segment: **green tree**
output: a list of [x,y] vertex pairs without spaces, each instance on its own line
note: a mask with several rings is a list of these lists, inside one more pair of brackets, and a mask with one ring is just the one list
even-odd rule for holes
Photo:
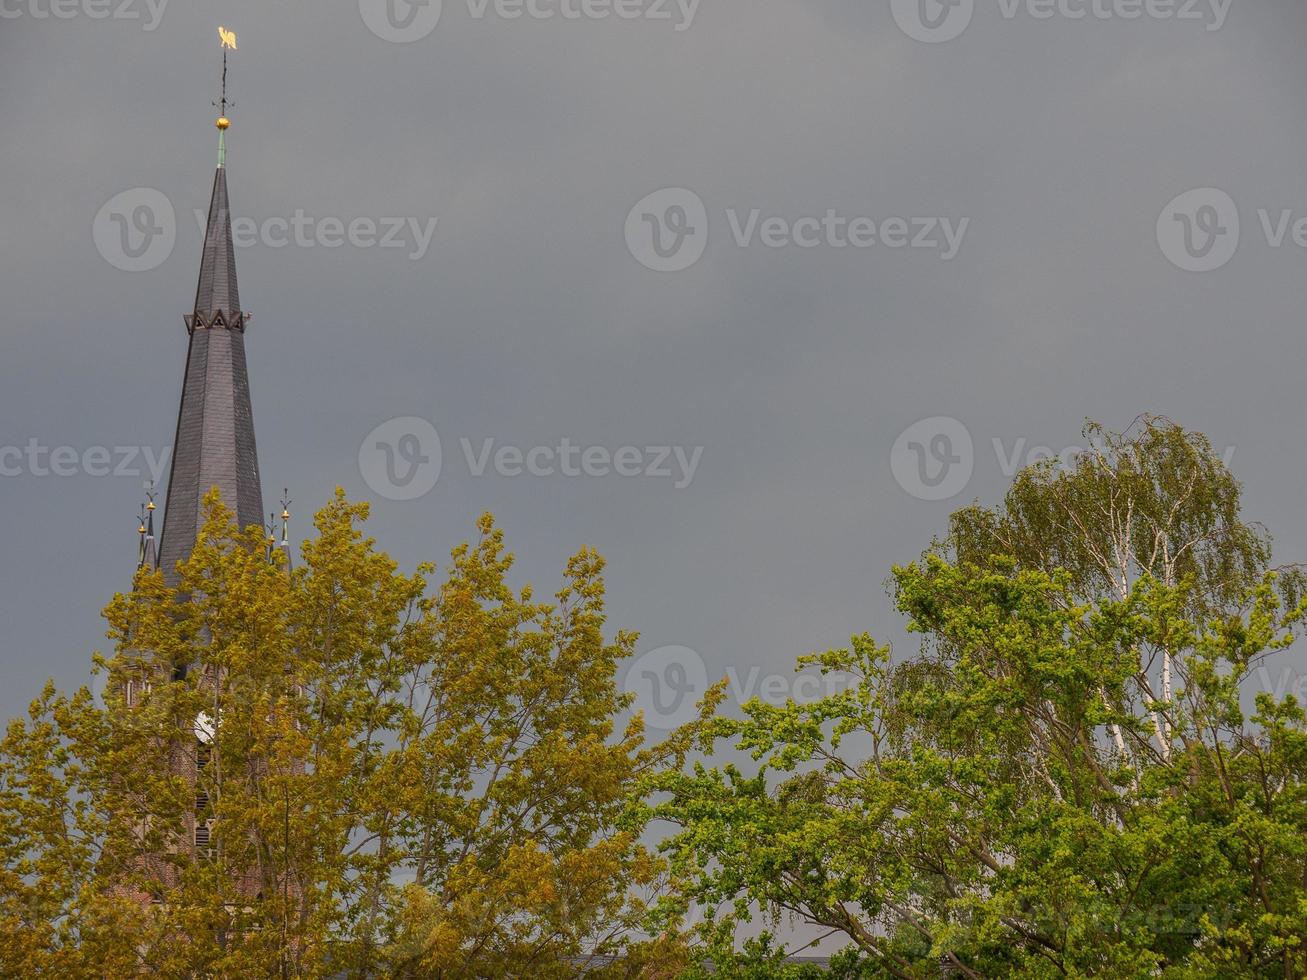
[[[481,520],[478,540],[455,550],[442,585],[429,590],[430,565],[406,576],[359,529],[368,509],[338,496],[315,518],[316,532],[293,571],[269,556],[257,529],[239,533],[217,498],[176,589],[148,573],[106,610],[117,653],[101,663],[109,678],[102,707],[86,690],[65,697],[49,687],[0,742],[0,975],[359,976],[461,977],[598,975],[659,976],[677,962],[675,942],[644,939],[634,928],[663,871],[623,819],[629,794],[642,774],[675,761],[676,747],[645,748],[640,722],[615,727],[628,702],[613,678],[636,640],[629,632],[605,639],[603,561],[588,549],[571,558],[554,602],[540,602],[506,584],[512,562],[490,517]],[[198,847],[191,817],[209,831]]]
[[[1089,448],[1069,470],[1050,459],[1020,471],[1000,508],[968,507],[952,515],[949,536],[936,550],[956,561],[982,563],[993,553],[1011,556],[1020,568],[1068,575],[1067,601],[1094,603],[1106,599],[1126,600],[1134,584],[1147,577],[1170,587],[1187,581],[1187,613],[1198,622],[1236,610],[1271,566],[1271,539],[1263,528],[1241,521],[1241,487],[1203,434],[1188,432],[1163,417],[1142,416],[1124,433],[1114,433],[1091,421],[1083,431]],[[1170,650],[1164,646],[1148,651],[1135,680],[1138,698],[1157,703],[1172,702],[1173,666]],[[1140,752],[1169,754],[1171,721],[1161,709],[1155,715],[1156,746],[1129,745],[1120,726],[1108,726],[1122,756]],[[1302,573],[1297,567],[1278,569],[1277,585],[1289,606],[1302,594]]]
[[1099,435],[1098,448],[1066,469],[1047,464],[1022,473],[1002,507],[956,514],[949,537],[892,576],[893,596],[924,643],[920,655],[897,666],[870,637],[800,661],[853,677],[846,689],[809,705],[748,703],[740,719],[717,719],[714,733],[758,763],[663,772],[651,784],[665,794],[652,813],[678,828],[665,847],[687,888],[680,902],[698,901],[711,911],[703,932],[711,958],[730,967],[738,924],[759,913],[772,920],[787,916],[837,932],[850,942],[842,969],[877,976],[1302,976],[1307,972],[1307,720],[1296,700],[1247,691],[1257,665],[1289,644],[1302,613],[1294,573],[1270,570],[1269,540],[1239,520],[1238,487],[1204,439],[1150,418],[1126,436]]

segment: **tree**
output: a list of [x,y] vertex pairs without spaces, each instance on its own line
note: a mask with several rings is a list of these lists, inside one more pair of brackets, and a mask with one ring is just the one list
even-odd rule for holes
[[[1067,470],[1045,465],[1021,474],[1003,507],[956,514],[950,537],[892,576],[895,603],[923,639],[921,655],[898,665],[869,636],[799,662],[852,675],[855,684],[809,705],[749,702],[740,719],[717,719],[714,733],[758,762],[751,774],[736,765],[663,772],[650,785],[665,793],[653,813],[678,828],[665,847],[692,900],[711,909],[704,933],[711,957],[730,967],[736,928],[759,909],[772,920],[788,914],[846,937],[849,976],[1302,976],[1307,971],[1307,718],[1296,700],[1259,693],[1246,704],[1251,671],[1290,643],[1303,611],[1292,572],[1272,571],[1268,538],[1239,522],[1237,485],[1203,439],[1151,418],[1133,435],[1111,436]],[[1170,690],[1153,680],[1169,664]]]
[[[1224,614],[1244,601],[1271,563],[1271,541],[1263,527],[1244,523],[1240,516],[1241,487],[1206,438],[1157,416],[1141,416],[1124,434],[1112,433],[1095,423],[1087,423],[1084,433],[1090,448],[1069,470],[1050,459],[1020,471],[1000,508],[968,507],[952,515],[949,538],[938,550],[961,562],[983,562],[991,553],[1012,556],[1020,567],[1068,574],[1068,600],[1093,603],[1109,597],[1124,602],[1135,583],[1147,577],[1173,587],[1187,580],[1188,614],[1197,620]],[[1174,670],[1170,651],[1164,647],[1148,652],[1135,679],[1139,698],[1154,702],[1171,703]],[[1171,751],[1171,721],[1161,709],[1154,714],[1155,747],[1127,745],[1120,726],[1108,726],[1122,756],[1155,749],[1165,756]],[[1278,584],[1288,606],[1302,594],[1302,572],[1296,568],[1279,569]]]
[[[675,747],[645,748],[639,719],[619,731],[614,721],[628,706],[613,677],[636,640],[629,632],[605,639],[603,560],[587,548],[570,560],[554,603],[507,586],[512,561],[491,518],[481,519],[477,542],[456,548],[443,585],[430,592],[431,565],[405,576],[359,529],[368,509],[338,496],[315,519],[316,532],[293,571],[268,556],[257,529],[239,533],[216,495],[208,499],[209,518],[175,589],[148,573],[106,610],[117,653],[101,663],[109,678],[102,707],[86,690],[62,697],[50,686],[0,742],[0,973],[7,975],[321,976],[331,974],[439,977],[572,975],[587,964],[626,976],[654,976],[676,962],[673,942],[644,940],[633,929],[660,880],[660,865],[623,821],[629,793],[644,772],[674,762]],[[195,823],[209,832],[197,847]]]

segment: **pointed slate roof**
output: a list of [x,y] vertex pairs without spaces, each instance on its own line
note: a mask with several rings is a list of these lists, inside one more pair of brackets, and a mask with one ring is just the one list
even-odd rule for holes
[[190,555],[203,518],[202,499],[216,485],[225,504],[234,511],[241,528],[262,523],[262,500],[243,334],[249,319],[240,309],[225,167],[220,164],[215,175],[193,313],[185,318],[190,339],[159,550],[159,564],[169,582],[176,582],[176,564]]
[[220,165],[216,170],[209,211],[194,310],[210,315],[221,312],[230,317],[239,316],[240,308],[233,240],[232,236],[225,166]]

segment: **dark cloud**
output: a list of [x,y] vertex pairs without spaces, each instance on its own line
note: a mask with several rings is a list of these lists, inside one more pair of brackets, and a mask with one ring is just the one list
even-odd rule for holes
[[[237,30],[229,171],[235,214],[253,219],[439,218],[429,250],[416,262],[402,249],[255,244],[239,251],[266,508],[290,485],[300,527],[336,484],[376,502],[373,532],[405,565],[445,556],[485,508],[498,513],[521,557],[521,575],[548,589],[569,552],[592,543],[611,559],[612,623],[643,631],[642,651],[678,644],[700,652],[709,673],[787,672],[794,656],[868,628],[909,650],[882,592],[889,564],[915,556],[959,503],[1002,494],[1009,460],[1075,445],[1086,415],[1120,428],[1142,411],[1163,412],[1235,449],[1234,468],[1247,484],[1247,512],[1274,530],[1281,559],[1302,557],[1303,438],[1299,424],[1307,249],[1266,244],[1256,211],[1307,213],[1300,45],[1307,14],[1298,3],[1236,1],[1219,31],[1191,21],[1004,18],[1002,0],[978,0],[968,29],[946,44],[919,44],[900,31],[886,1],[709,0],[683,32],[672,22],[473,18],[465,0],[447,0],[437,29],[414,44],[388,44],[368,30],[355,4],[170,1],[154,32],[138,21],[34,18],[50,0],[0,0],[0,74],[4,143],[0,445],[165,447],[172,437],[200,237],[191,212],[206,205],[214,160],[218,22]],[[79,680],[101,633],[97,609],[131,577],[139,478],[0,477],[8,558],[0,567],[5,625],[3,715],[19,712],[45,676]],[[912,248],[736,247],[727,215],[969,218],[956,258]],[[694,479],[470,475],[459,439],[481,446],[705,447]],[[1243,242],[1230,264],[1208,274],[1180,272],[1159,249],[1154,226],[1169,200],[1199,186],[1226,190],[1241,211]],[[442,436],[445,466],[434,492],[413,502],[379,498],[359,474],[359,442],[378,425],[400,415],[428,418]],[[665,187],[692,189],[710,216],[704,257],[682,273],[655,273],[635,262],[623,237],[630,208]],[[91,222],[114,194],[144,186],[165,194],[177,212],[176,248],[157,269],[123,273],[97,252]],[[944,416],[963,423],[973,442],[972,477],[951,501],[918,500],[890,468],[896,438],[918,420]]]

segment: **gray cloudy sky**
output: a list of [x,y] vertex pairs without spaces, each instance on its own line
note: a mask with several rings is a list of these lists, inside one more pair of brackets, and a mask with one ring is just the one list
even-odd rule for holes
[[[1307,557],[1300,371],[1307,274],[1307,127],[1303,123],[1307,10],[1299,0],[953,0],[747,0],[483,3],[271,0],[0,0],[3,328],[0,332],[4,667],[0,714],[19,712],[47,676],[76,683],[103,636],[98,610],[132,576],[142,475],[106,476],[91,446],[167,448],[173,433],[201,235],[192,212],[206,207],[214,162],[219,23],[237,31],[229,167],[232,203],[252,241],[238,252],[266,508],[290,485],[300,530],[337,484],[375,504],[372,532],[405,566],[446,555],[487,508],[505,524],[524,579],[551,593],[567,554],[589,543],[609,557],[612,624],[641,631],[642,676],[694,687],[697,654],[713,677],[730,670],[746,695],[801,654],[869,629],[911,651],[882,588],[890,564],[916,557],[956,505],[997,498],[1030,449],[1075,447],[1086,415],[1119,429],[1144,410],[1166,414],[1232,448],[1249,515],[1272,529],[1282,560]],[[407,501],[435,476],[430,429],[387,420],[412,416],[433,425],[443,450],[435,488]],[[52,476],[33,443],[77,450]],[[390,217],[406,219],[396,248],[380,246]]]

